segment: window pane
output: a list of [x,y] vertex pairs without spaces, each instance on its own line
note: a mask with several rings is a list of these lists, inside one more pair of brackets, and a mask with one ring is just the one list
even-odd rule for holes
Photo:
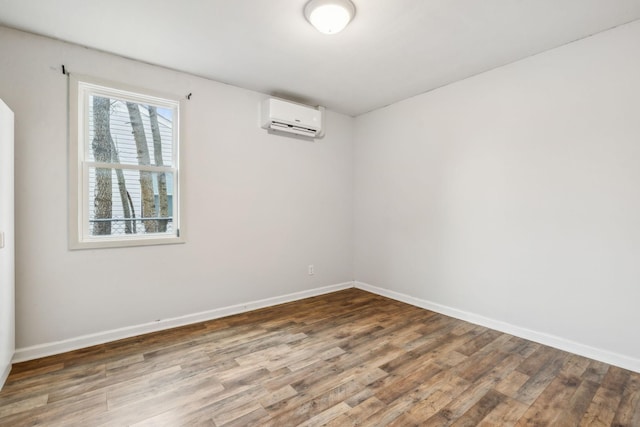
[[175,234],[173,224],[173,210],[174,178],[173,173],[163,173],[115,168],[93,168],[89,169],[89,235],[94,236],[102,235],[153,234],[162,233]]
[[70,130],[70,220],[70,249],[131,246],[183,243],[185,239],[180,236],[179,210],[178,159],[180,101],[174,96],[166,96],[146,90],[132,91],[129,87],[96,79],[71,75],[69,87],[70,123],[74,129]]
[[174,110],[94,95],[90,95],[88,104],[88,142],[87,159],[91,161],[140,165],[172,166],[173,132],[173,122]]

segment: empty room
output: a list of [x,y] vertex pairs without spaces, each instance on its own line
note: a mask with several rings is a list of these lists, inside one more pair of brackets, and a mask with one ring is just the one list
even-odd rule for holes
[[182,1],[0,0],[0,426],[640,426],[640,0],[194,0]]

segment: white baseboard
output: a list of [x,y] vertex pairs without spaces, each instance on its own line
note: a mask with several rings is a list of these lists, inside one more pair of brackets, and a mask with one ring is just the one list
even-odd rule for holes
[[332,285],[284,295],[206,311],[122,328],[81,336],[60,341],[16,349],[12,362],[16,363],[62,353],[108,342],[186,325],[215,319],[245,312],[333,292],[354,287],[353,281]]
[[10,364],[6,366],[4,370],[5,371],[0,374],[0,390],[2,389],[9,374],[11,370],[11,364]]
[[[21,362],[62,353],[121,339],[228,316],[275,305],[329,293],[353,287],[472,323],[552,347],[640,373],[640,359],[627,356],[590,346],[552,335],[532,330],[501,321],[436,303],[360,282],[355,281],[338,284],[235,305],[163,320],[91,334],[60,341],[16,349],[13,359],[13,363]],[[0,375],[0,385],[4,383],[10,371],[10,366]]]
[[640,359],[635,358],[593,347],[549,334],[532,330],[501,321],[436,303],[360,282],[354,281],[356,288],[429,310],[455,318],[502,332],[575,354],[640,373]]

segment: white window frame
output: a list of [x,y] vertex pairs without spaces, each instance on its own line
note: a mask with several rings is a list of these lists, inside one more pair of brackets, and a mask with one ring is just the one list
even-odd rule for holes
[[[184,225],[181,220],[180,150],[180,112],[183,101],[179,98],[143,89],[130,87],[126,85],[92,77],[72,75],[69,78],[69,249],[78,249],[140,246],[185,243]],[[97,236],[91,235],[89,225],[89,168],[96,167],[113,168],[113,164],[96,162],[88,159],[89,147],[89,132],[87,124],[89,117],[89,95],[96,95],[165,108],[173,109],[172,125],[173,133],[171,166],[150,166],[123,164],[117,164],[118,168],[171,173],[173,177],[172,217],[173,233],[163,233]]]

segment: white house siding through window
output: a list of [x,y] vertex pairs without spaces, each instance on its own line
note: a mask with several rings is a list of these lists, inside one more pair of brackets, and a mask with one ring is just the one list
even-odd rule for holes
[[[97,221],[109,221],[111,225],[111,235],[124,235],[126,231],[125,225],[135,228],[134,234],[144,233],[144,227],[141,220],[142,216],[142,195],[140,179],[140,171],[135,169],[112,169],[112,219],[96,219],[95,210],[95,199],[91,195],[95,195],[96,179],[95,168],[90,168],[88,180],[89,190],[88,206],[89,210],[89,230],[93,230],[93,224]],[[132,129],[130,116],[126,102],[115,99],[110,99],[110,130],[113,141],[114,163],[125,165],[139,165],[138,151]],[[172,166],[172,110],[157,107],[157,114],[158,127],[162,143],[162,166]],[[134,104],[139,110],[146,138],[151,165],[159,165],[155,158],[154,142],[152,136],[152,130],[148,107],[142,104]],[[168,218],[166,232],[172,233],[173,197],[174,181],[172,173],[165,173],[166,181],[166,191],[168,199],[168,214],[162,218]],[[87,146],[88,160],[97,161],[91,142],[94,137],[93,94],[88,103],[88,135]],[[151,172],[156,211],[154,217],[160,219],[159,202],[159,173]],[[125,215],[120,186],[123,177],[129,206],[129,216]],[[127,221],[126,218],[136,218],[136,221]]]

